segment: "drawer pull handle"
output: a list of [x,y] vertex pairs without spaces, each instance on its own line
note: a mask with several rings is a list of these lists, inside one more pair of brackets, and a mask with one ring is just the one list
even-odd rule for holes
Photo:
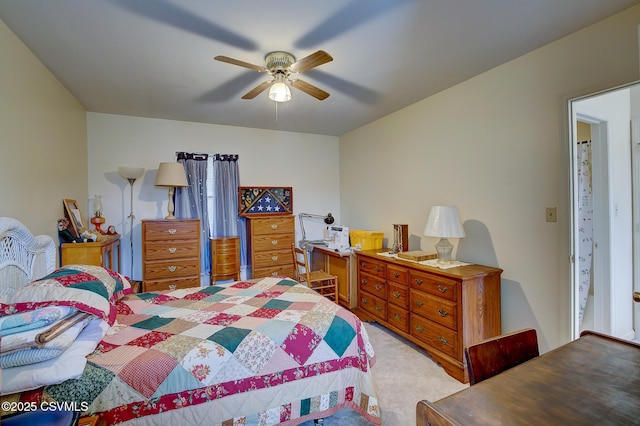
[[275,230],[276,229],[278,228],[278,225],[276,224],[271,224],[271,228]]
[[381,272],[382,270],[383,269],[379,266],[376,266],[376,272]]
[[381,312],[383,308],[381,306],[377,305],[376,304],[375,309],[380,312],[380,310]]
[[361,284],[365,285],[368,284],[368,280],[363,278],[362,280],[361,278]]
[[376,285],[375,288],[377,291],[381,291],[382,290],[382,286],[378,285]]
[[177,249],[174,247],[172,247],[168,249],[169,253],[173,254],[175,253]]
[[363,304],[367,304],[368,303],[368,299],[367,299],[363,297],[362,299],[361,297],[361,301]]
[[176,234],[177,230],[173,228],[169,228],[171,229],[168,229],[168,233],[172,235]]
[[423,284],[423,281],[420,279],[417,278],[414,280],[416,284],[421,285]]
[[394,313],[393,316],[396,321],[400,321],[401,319],[400,315],[398,313]]
[[177,268],[176,266],[169,266],[168,268],[169,272],[175,272]]
[[272,256],[272,259],[274,262],[278,260],[278,256],[277,255],[273,255],[275,256]]
[[438,340],[439,340],[441,344],[445,346],[449,344],[448,339],[447,339],[443,336],[438,336]]
[[273,246],[274,244],[274,246],[278,244],[278,240],[272,240],[271,242]]
[[414,302],[418,307],[422,307],[424,304],[425,303],[419,300],[415,300]]
[[438,285],[438,290],[442,293],[446,293],[448,291],[448,287],[442,285]]
[[444,318],[448,316],[448,312],[440,308],[438,310],[439,315]]
[[393,297],[396,297],[394,298],[399,299],[401,295],[400,292],[396,291],[393,291],[392,293]]
[[425,329],[423,329],[425,328],[419,325],[414,326],[419,333],[423,333]]
[[394,272],[393,274],[396,279],[399,278],[400,274],[398,272]]
[[361,267],[364,268],[368,267],[367,266],[367,263],[364,261],[361,262]]

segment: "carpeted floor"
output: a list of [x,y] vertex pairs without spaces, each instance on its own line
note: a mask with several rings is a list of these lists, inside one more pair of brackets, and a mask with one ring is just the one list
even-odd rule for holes
[[[424,399],[435,401],[468,387],[450,376],[427,355],[425,351],[393,333],[376,323],[364,323],[376,355],[376,363],[372,368],[372,372],[382,413],[382,426],[412,426],[416,424],[415,408],[418,401]],[[369,424],[363,417],[351,410],[345,409],[328,418],[324,419],[323,426],[365,426]],[[304,422],[303,426],[312,426],[314,422]]]

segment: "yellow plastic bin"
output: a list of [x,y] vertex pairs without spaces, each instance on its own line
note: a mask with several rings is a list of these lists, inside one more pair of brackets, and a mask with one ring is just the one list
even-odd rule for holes
[[350,230],[350,246],[360,248],[364,250],[377,249],[381,249],[383,245],[384,232],[379,232],[363,230]]

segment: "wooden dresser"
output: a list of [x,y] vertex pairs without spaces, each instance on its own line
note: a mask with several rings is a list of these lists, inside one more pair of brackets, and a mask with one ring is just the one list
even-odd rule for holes
[[143,278],[142,291],[150,291],[167,290],[171,284],[179,288],[200,287],[200,230],[199,219],[175,219],[173,220],[142,220],[142,264]]
[[210,238],[211,248],[211,285],[214,285],[217,280],[225,280],[229,279],[240,280],[240,238],[237,236]]
[[291,249],[292,245],[295,241],[295,215],[285,216],[253,217],[247,218],[248,244],[248,252],[253,278],[281,275],[290,277],[294,277],[293,259]]
[[462,349],[468,344],[501,334],[501,304],[500,289],[501,269],[477,265],[473,265],[444,269],[425,266],[418,263],[375,254],[389,249],[357,251],[358,287],[358,307],[355,311],[362,319],[376,321],[426,350],[451,376],[464,383],[469,382]]
[[100,266],[120,272],[121,261],[120,244],[120,235],[103,235],[101,241],[81,243],[65,243],[61,244],[61,266],[72,264],[84,264]]

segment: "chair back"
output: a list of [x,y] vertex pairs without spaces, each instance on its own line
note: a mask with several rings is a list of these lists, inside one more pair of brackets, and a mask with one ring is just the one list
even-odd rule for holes
[[470,345],[464,349],[464,353],[467,365],[470,386],[506,370],[540,355],[539,353],[536,330],[529,328],[503,335],[498,336]]
[[310,280],[309,273],[310,271],[307,251],[296,247],[294,242],[292,245],[292,254],[294,265],[294,269],[295,279],[299,282],[306,282],[309,287]]

